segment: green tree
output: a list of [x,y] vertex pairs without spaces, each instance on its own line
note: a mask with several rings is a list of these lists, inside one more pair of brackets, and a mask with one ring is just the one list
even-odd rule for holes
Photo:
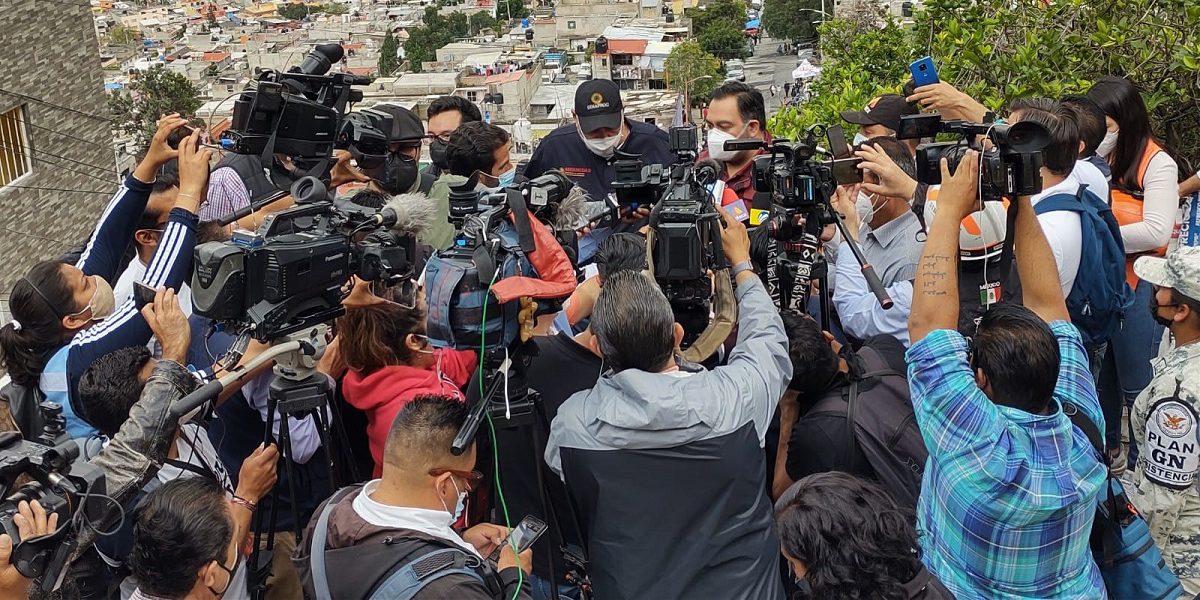
[[410,70],[414,72],[422,72],[421,62],[431,62],[436,60],[436,50],[452,40],[445,28],[418,27],[410,30],[410,36],[404,43],[405,58],[409,62]]
[[287,19],[299,21],[305,19],[314,10],[305,4],[289,4],[278,5],[276,11],[280,17]]
[[664,64],[665,84],[671,89],[688,96],[692,105],[696,104],[698,99],[706,99],[721,81],[722,75],[722,67],[720,59],[704,51],[697,41],[687,41],[676,45],[665,60]]
[[465,13],[459,12],[452,12],[445,20],[445,28],[451,40],[468,36],[470,31],[469,19]]
[[321,12],[330,15],[340,15],[349,13],[349,9],[346,5],[338,3],[327,3],[322,5]]
[[399,46],[393,32],[389,29],[385,35],[381,46],[378,67],[378,74],[382,77],[388,77],[394,75],[400,68],[398,54]]
[[767,30],[773,38],[797,41],[814,39],[817,35],[817,28],[813,21],[819,21],[823,19],[821,12],[822,8],[822,0],[765,0],[761,18],[763,28]]
[[731,24],[740,29],[747,20],[746,4],[741,0],[716,0],[707,4],[704,8],[689,10],[685,13],[692,19],[692,36],[699,37],[711,26],[718,24]]
[[117,23],[108,29],[106,36],[107,43],[115,45],[125,45],[137,41],[140,36],[139,32],[132,28],[126,26],[120,23]]
[[530,13],[523,0],[501,0],[497,5],[496,17],[504,24],[514,19],[521,19],[527,17]]
[[697,39],[702,49],[706,52],[722,59],[739,59],[747,57],[750,53],[747,47],[747,41],[740,23],[736,25],[729,22],[718,22],[708,27]]
[[176,112],[187,117],[193,116],[202,103],[198,91],[187,78],[160,65],[155,66],[138,75],[126,92],[117,92],[108,97],[108,106],[115,128],[125,134],[133,136],[136,143],[144,153],[156,129],[156,122],[161,115]]
[[823,71],[810,88],[812,97],[804,106],[783,110],[772,119],[772,132],[786,137],[814,122],[837,123],[839,110],[859,108],[878,93],[899,91],[908,77],[908,63],[929,53],[937,64],[940,77],[999,113],[1014,99],[1033,96],[1053,97],[1086,91],[1094,81],[1107,74],[1123,74],[1137,84],[1150,111],[1153,129],[1182,160],[1200,157],[1200,122],[1195,90],[1200,89],[1200,4],[1178,0],[1058,0],[1048,3],[1013,3],[1006,0],[928,0],[907,32],[889,18],[874,24],[869,19],[828,21],[819,28]]
[[476,35],[485,30],[494,30],[498,29],[499,22],[489,14],[481,11],[471,15],[469,19],[470,31],[470,35]]

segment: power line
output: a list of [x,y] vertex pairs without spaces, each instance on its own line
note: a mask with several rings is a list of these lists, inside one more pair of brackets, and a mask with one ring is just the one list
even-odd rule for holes
[[0,192],[9,189],[23,189],[28,190],[51,191],[71,193],[91,194],[96,195],[112,196],[113,192],[107,192],[84,190],[77,190],[62,188],[45,187],[25,186],[10,184],[0,188]]
[[89,140],[67,133],[43,126],[35,124],[28,120],[19,118],[17,120],[27,126],[46,131],[70,139],[91,145],[111,150],[111,144],[104,144]]
[[[22,145],[21,150],[31,155],[36,154],[43,154],[53,158],[84,167],[94,169],[104,173],[116,173],[115,168],[105,167],[95,165],[67,157],[59,155],[43,150],[35,150],[29,146]],[[0,147],[16,151],[16,149],[0,143]]]
[[22,231],[12,229],[4,226],[0,226],[0,230],[5,232],[41,240],[53,242],[64,245],[69,245],[69,243],[57,239]]
[[[115,178],[111,181],[87,172],[72,169],[60,163],[54,162],[42,157],[34,155],[34,153],[29,153],[30,158],[51,166],[68,172],[87,177],[108,183],[115,183]],[[0,143],[0,147],[10,150],[17,151],[17,149]]]
[[3,93],[62,110],[77,114],[106,123],[112,123],[109,118],[99,116],[72,108],[57,104],[32,96],[0,88],[0,93]]

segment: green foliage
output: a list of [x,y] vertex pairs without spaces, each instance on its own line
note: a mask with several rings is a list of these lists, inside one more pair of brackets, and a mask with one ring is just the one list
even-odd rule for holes
[[700,98],[706,98],[721,81],[722,67],[720,59],[704,51],[697,41],[688,41],[676,45],[665,60],[664,64],[665,82],[668,88],[684,94],[686,84],[688,94],[693,104]]
[[814,21],[823,21],[821,0],[765,0],[762,15],[762,27],[769,32],[772,37],[778,39],[786,39],[796,41],[811,40],[817,37],[817,29]]
[[514,19],[521,19],[527,17],[530,13],[523,0],[502,0],[497,4],[496,16],[501,22],[506,23]]
[[1200,154],[1200,106],[1195,95],[1200,86],[1200,5],[1190,0],[1056,0],[1047,3],[1004,0],[927,0],[912,29],[906,32],[888,18],[878,28],[864,18],[832,21],[820,26],[820,49],[824,60],[822,74],[809,89],[815,96],[801,108],[782,111],[772,119],[772,132],[786,137],[815,122],[839,123],[838,111],[859,108],[879,93],[897,92],[908,78],[908,63],[929,53],[938,65],[939,76],[998,112],[1016,98],[1035,96],[1051,97],[1085,92],[1097,78],[1110,74],[1126,75],[1141,89],[1156,133],[1182,158],[1196,159]]
[[404,43],[405,55],[413,72],[421,72],[421,62],[431,62],[436,60],[436,50],[458,38],[467,37],[471,31],[470,21],[464,13],[456,12],[447,17],[440,15],[437,6],[428,6],[421,17],[425,26],[409,29],[410,37]]
[[743,32],[741,24],[736,24],[726,21],[721,21],[711,25],[701,34],[696,38],[703,50],[721,59],[743,59],[750,55],[750,51],[747,46],[747,39]]
[[345,5],[334,3],[328,3],[319,5],[303,3],[289,4],[278,5],[276,11],[280,17],[293,20],[302,20],[311,15],[323,14],[335,15],[346,14],[349,10]]
[[699,38],[711,27],[718,24],[731,25],[735,27],[740,31],[747,19],[746,3],[741,0],[714,0],[701,9],[690,9],[685,12],[691,18],[693,36]]
[[385,35],[381,46],[378,67],[378,75],[382,77],[388,77],[394,75],[400,68],[398,53],[399,47],[397,41],[390,28]]
[[134,29],[126,26],[120,23],[116,23],[108,29],[105,40],[108,44],[119,45],[125,45],[137,41],[140,37],[140,33]]
[[198,91],[185,76],[158,65],[138,75],[126,92],[116,92],[109,96],[107,103],[115,128],[125,134],[133,136],[138,147],[144,152],[155,131],[158,118],[163,114],[176,113],[190,118],[202,104]]
[[485,30],[493,30],[499,33],[499,22],[486,12],[478,12],[471,15],[469,19],[470,35],[474,36]]

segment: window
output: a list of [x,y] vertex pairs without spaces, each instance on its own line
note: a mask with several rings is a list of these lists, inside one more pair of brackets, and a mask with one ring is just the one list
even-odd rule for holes
[[28,153],[29,143],[25,125],[27,119],[25,109],[22,104],[0,114],[0,186],[6,186],[27,173],[31,171],[31,161]]
[[576,21],[570,20],[567,23],[567,29],[572,30],[576,29]]
[[469,102],[476,103],[478,102],[478,92],[473,90],[465,91],[466,98]]
[[612,62],[614,66],[630,66],[634,64],[634,56],[627,54],[617,54],[612,56]]

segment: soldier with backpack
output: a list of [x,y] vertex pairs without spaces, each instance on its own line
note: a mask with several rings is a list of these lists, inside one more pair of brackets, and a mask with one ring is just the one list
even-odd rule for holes
[[816,473],[840,471],[879,481],[898,506],[914,515],[927,453],[914,418],[906,376],[905,348],[900,341],[890,336],[872,336],[856,351],[842,346],[822,331],[814,319],[788,312],[782,315],[787,333],[793,376],[780,403],[780,434],[772,491],[776,499],[795,481]]
[[[483,523],[459,532],[453,528],[464,512],[466,497],[483,479],[476,468],[476,445],[457,457],[450,453],[451,442],[467,417],[467,408],[456,399],[439,396],[425,396],[410,402],[395,418],[386,443],[382,478],[339,490],[316,511],[294,559],[303,579],[305,599],[469,600],[530,598],[529,574],[532,563],[532,549],[517,556],[507,542],[508,528]],[[494,565],[487,557],[499,548],[499,558]]]

